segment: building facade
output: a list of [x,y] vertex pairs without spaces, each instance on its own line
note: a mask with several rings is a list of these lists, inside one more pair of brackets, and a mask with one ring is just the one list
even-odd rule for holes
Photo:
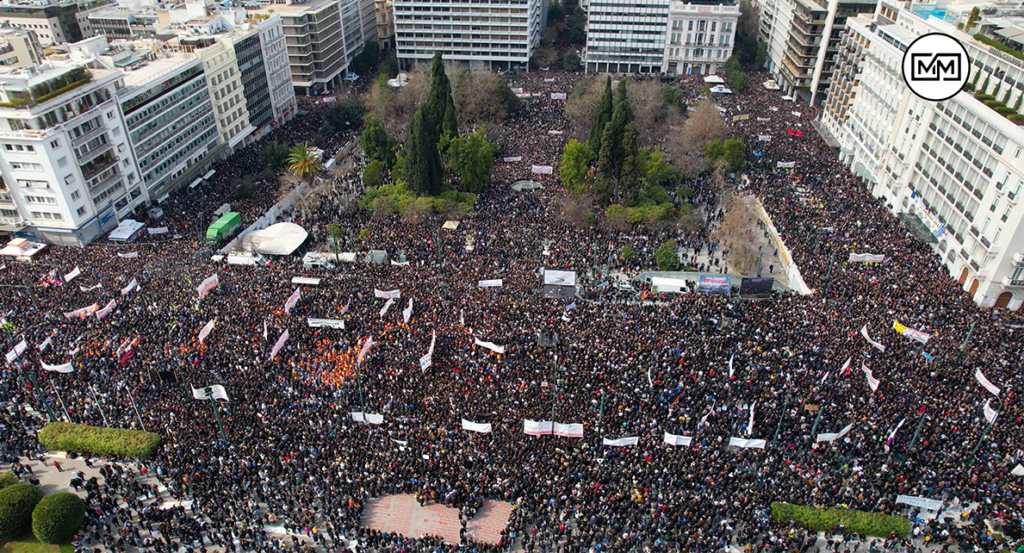
[[[230,36],[223,35],[214,37],[196,37],[205,44],[210,41],[209,45],[196,51],[202,61],[211,100],[215,111],[217,127],[221,143],[227,146],[227,154],[232,153],[247,143],[254,129],[250,122],[248,104],[235,51],[235,44]],[[258,38],[253,31],[250,37],[256,40],[250,44],[258,45]],[[262,108],[269,109],[269,103],[265,103]],[[254,99],[258,99],[258,95],[254,92]]]
[[666,36],[668,32],[670,0],[645,0],[628,4],[611,0],[590,0],[588,7],[587,40],[584,59],[587,72],[636,73],[649,73],[661,70],[667,49]]
[[375,11],[377,30],[377,37],[378,43],[382,51],[392,50],[395,46],[394,41],[395,26],[394,17],[394,8],[392,0],[375,0]]
[[[275,15],[259,22],[257,29],[260,43],[260,48],[264,66],[272,109],[272,125],[279,125],[293,117],[297,109],[294,87],[292,85],[291,76],[282,22],[279,16]],[[253,124],[262,131],[265,127]],[[253,111],[250,107],[250,117]]]
[[76,2],[52,3],[39,0],[23,2],[0,3],[0,24],[34,30],[42,45],[69,43],[77,42],[94,34],[88,19],[89,14],[108,5],[110,0],[85,0]]
[[965,90],[943,102],[925,102],[911,92],[902,79],[901,63],[903,53],[917,36],[931,32],[944,32],[962,41],[973,63],[970,83],[1014,107],[1024,92],[1024,62],[978,42],[948,24],[911,13],[909,5],[883,0],[873,18],[863,17],[849,22],[850,31],[842,38],[841,53],[819,125],[839,142],[841,160],[866,180],[874,196],[884,200],[889,209],[900,216],[919,239],[931,244],[944,266],[979,305],[1019,309],[1024,301],[1024,210],[1019,200],[1024,188],[1024,130]]
[[32,67],[41,63],[43,58],[43,50],[34,31],[29,29],[9,28],[2,28],[0,32],[0,69],[12,67]]
[[[57,67],[42,65],[31,69],[20,69],[0,75],[0,99],[17,107],[0,107],[0,171],[5,189],[0,194],[0,224],[20,237],[57,244],[82,245],[117,226],[118,216],[126,216],[145,203],[147,196],[141,182],[117,101],[117,92],[121,85],[121,72],[75,66]],[[59,94],[55,92],[73,84],[78,86]]]
[[393,0],[395,43],[399,62],[406,69],[417,63],[429,62],[436,52],[440,52],[445,60],[472,69],[490,69],[495,70],[526,69],[535,49],[540,45],[547,6],[547,0],[486,0],[477,2],[437,0]]
[[731,2],[711,2],[672,2],[669,9],[668,36],[661,72],[672,75],[679,74],[713,74],[719,71],[732,54],[737,24],[740,12],[738,4]]

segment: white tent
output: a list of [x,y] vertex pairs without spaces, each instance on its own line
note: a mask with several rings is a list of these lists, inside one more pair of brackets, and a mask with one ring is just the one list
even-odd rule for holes
[[709,75],[704,78],[704,82],[708,84],[724,84],[725,80],[720,77],[716,75]]
[[682,279],[677,279],[661,277],[652,277],[651,280],[652,289],[656,292],[673,292],[677,293],[690,291],[686,281]]
[[284,222],[272,225],[268,228],[253,232],[244,238],[244,249],[262,254],[283,256],[289,255],[301,246],[308,236],[307,232],[295,223]]
[[143,223],[130,219],[122,220],[116,229],[112,231],[108,237],[108,240],[126,242],[135,238],[138,234],[146,225]]
[[710,92],[718,94],[732,94],[731,90],[722,85],[718,85],[711,88]]

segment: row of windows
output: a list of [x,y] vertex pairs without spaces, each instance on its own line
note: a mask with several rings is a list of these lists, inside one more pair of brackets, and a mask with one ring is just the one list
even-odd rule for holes
[[154,150],[144,158],[139,159],[139,167],[144,171],[170,151],[174,149],[186,139],[206,128],[208,133],[211,129],[216,132],[212,115],[208,115],[197,123],[191,126],[183,132],[178,134],[171,140],[169,140]]
[[21,152],[30,152],[34,153],[35,149],[33,145],[9,144],[4,144],[4,148],[6,151]]
[[[210,141],[217,133],[216,127],[211,119],[205,127],[206,130],[184,147],[180,149],[145,174],[143,179],[148,182],[163,174],[164,171],[178,163],[183,158],[192,154],[200,146]],[[179,143],[182,137],[177,137],[175,144]]]

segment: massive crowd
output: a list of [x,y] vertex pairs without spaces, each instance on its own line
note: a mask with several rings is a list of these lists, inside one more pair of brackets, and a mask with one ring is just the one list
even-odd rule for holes
[[[771,501],[911,514],[895,502],[897,494],[934,498],[973,510],[966,524],[924,523],[928,551],[995,550],[982,520],[1020,521],[1022,490],[1011,471],[1021,453],[1021,407],[1017,395],[1022,343],[1016,330],[1002,324],[1003,311],[977,308],[939,264],[810,131],[813,108],[790,109],[775,92],[755,89],[720,101],[730,117],[766,105],[780,108],[731,125],[748,145],[750,187],[762,199],[814,295],[783,294],[755,302],[698,294],[663,296],[659,302],[543,299],[541,268],[575,270],[582,279],[630,243],[638,254],[632,270],[653,269],[653,249],[672,236],[698,250],[712,247],[705,231],[689,236],[671,229],[618,232],[574,228],[560,218],[558,182],[547,176],[540,191],[513,192],[510,183],[530,177],[531,165],[556,165],[567,129],[560,103],[541,99],[502,125],[502,157],[524,156],[522,162],[499,163],[491,184],[456,230],[356,211],[338,221],[332,195],[301,223],[310,228],[338,222],[347,228],[347,249],[403,251],[410,265],[342,264],[339,268],[306,270],[297,258],[277,258],[270,266],[230,266],[212,261],[197,239],[196,216],[228,201],[230,177],[262,171],[256,144],[219,166],[210,184],[176,194],[165,206],[167,224],[178,239],[48,250],[35,264],[7,262],[0,279],[7,287],[5,352],[24,338],[30,348],[4,369],[0,454],[11,464],[40,451],[31,434],[49,417],[158,432],[164,440],[154,460],[108,466],[102,482],[80,479],[90,515],[82,550],[170,552],[237,543],[244,551],[341,551],[354,539],[362,551],[506,551],[514,543],[526,551],[719,551],[729,547],[769,552],[814,550],[815,535],[768,517]],[[444,544],[440,539],[383,534],[360,527],[361,507],[371,498],[399,492],[431,496],[468,512],[484,498],[516,504],[502,544]],[[543,72],[515,77],[512,85],[543,94],[571,90],[575,75]],[[324,104],[302,99],[310,114],[276,131],[272,139],[294,143],[318,130]],[[523,420],[550,420],[586,425],[583,439],[524,435]],[[233,204],[248,224],[277,200],[278,190],[266,183],[254,197]],[[222,383],[231,401],[218,404],[227,444],[208,402],[194,400],[190,388]],[[132,477],[143,470],[180,503],[165,510],[143,503],[156,492]],[[66,318],[63,313],[114,298],[119,306],[103,320]],[[288,314],[283,307],[299,275],[321,278]],[[318,537],[313,544],[268,538],[264,524]],[[56,264],[63,273],[79,266],[82,276],[62,286],[40,286]],[[891,331],[894,319],[933,336],[924,346]],[[972,453],[986,426],[981,405],[990,398],[999,416],[976,455]],[[384,316],[374,290],[401,290],[401,298]],[[885,254],[886,264],[843,263],[850,252]],[[345,318],[345,329],[308,328],[306,318]],[[705,212],[714,212],[713,192],[695,181],[696,200]],[[728,447],[732,436],[767,440],[764,450]],[[871,544],[871,549],[923,546],[901,536]],[[460,419],[492,422],[491,434],[461,430]],[[350,411],[383,414],[380,426],[353,422]],[[818,434],[853,427],[834,443],[812,441],[814,423]],[[1003,391],[997,400],[977,383],[976,368]],[[600,438],[638,437],[635,447],[604,447]],[[215,272],[221,284],[200,300],[196,287]],[[663,444],[664,432],[693,437],[690,447]],[[70,374],[42,372],[40,362],[74,364]],[[121,364],[118,347],[138,337],[134,356]],[[555,330],[557,346],[538,347],[538,332]],[[865,325],[886,351],[875,350],[858,332]],[[867,546],[842,539],[833,546],[846,553]],[[290,335],[275,359],[268,352],[286,329]],[[863,363],[881,383],[873,392],[860,369]],[[211,318],[218,323],[202,345],[197,334]],[[800,201],[797,185],[820,200],[811,207]],[[353,137],[341,132],[326,148],[330,153]],[[503,346],[503,355],[474,344],[475,338]],[[362,364],[356,356],[369,336],[375,341]],[[775,172],[775,161],[796,161],[794,171]],[[698,80],[680,82],[687,96],[697,95]],[[436,333],[431,367],[419,367]],[[478,280],[503,279],[501,288],[478,288]],[[958,348],[973,323],[973,335],[961,360]],[[784,134],[796,122],[806,131],[801,139]],[[415,311],[407,325],[401,317],[409,298]],[[911,433],[924,420],[912,451]],[[133,278],[139,289],[120,294]]]

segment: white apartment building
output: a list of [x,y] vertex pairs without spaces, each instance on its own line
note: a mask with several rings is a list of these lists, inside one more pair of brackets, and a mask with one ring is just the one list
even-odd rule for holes
[[[21,68],[0,74],[0,100],[15,107],[0,107],[0,167],[4,188],[0,193],[0,223],[3,229],[32,240],[69,245],[83,245],[117,225],[117,216],[127,215],[146,201],[147,195],[142,185],[116,98],[122,77],[121,72],[72,66],[60,67],[41,65],[33,68]],[[76,87],[59,94],[54,92],[72,85]]]
[[258,23],[258,34],[261,54],[263,58],[264,71],[268,82],[268,92],[271,101],[273,126],[279,125],[292,118],[297,110],[294,88],[292,84],[282,20],[277,14]]
[[660,71],[671,75],[680,74],[715,74],[732,54],[735,40],[735,33],[740,11],[738,4],[730,2],[690,2],[672,1],[669,7],[668,39]]
[[540,43],[548,4],[546,0],[491,0],[475,1],[463,0],[452,2],[445,0],[393,0],[395,43],[399,62],[406,69],[417,63],[429,62],[436,52],[440,52],[446,62],[453,62],[472,69],[490,69],[494,70],[527,69],[530,58]]
[[211,45],[197,51],[203,64],[210,96],[216,113],[216,120],[222,143],[227,145],[227,152],[231,153],[245,145],[254,129],[251,124],[237,59],[233,45],[227,37],[221,37]]
[[34,30],[43,46],[76,42],[94,35],[88,16],[95,11],[104,9],[110,2],[109,0],[68,0],[61,2],[46,0],[8,0],[0,3],[0,24],[26,29]]
[[872,193],[903,219],[918,238],[930,243],[945,267],[978,304],[1019,310],[1024,300],[1024,211],[1020,202],[1024,189],[1024,130],[977,99],[967,90],[944,102],[924,102],[906,87],[901,72],[902,53],[918,35],[936,31],[953,35],[964,44],[973,63],[971,81],[1011,106],[1024,94],[1024,62],[975,41],[971,37],[936,19],[927,20],[909,11],[909,5],[883,0],[873,18],[865,17],[849,20],[820,124],[840,145],[840,159],[868,181]]
[[32,67],[42,62],[43,54],[42,48],[34,31],[16,28],[1,28],[0,33],[0,69],[12,67]]

